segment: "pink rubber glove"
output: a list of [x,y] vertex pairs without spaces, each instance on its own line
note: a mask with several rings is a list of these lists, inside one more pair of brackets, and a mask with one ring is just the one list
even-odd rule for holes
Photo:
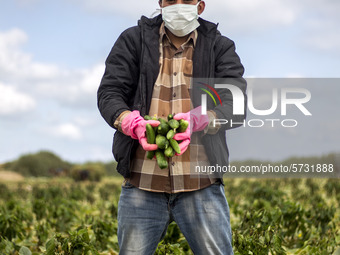
[[144,120],[144,118],[140,116],[140,112],[136,110],[127,115],[123,120],[121,126],[123,133],[129,136],[134,139],[138,139],[140,143],[145,151],[150,151],[157,150],[158,146],[155,144],[149,144],[147,143],[147,139],[145,134],[146,130],[146,125],[148,122],[151,126],[155,127],[157,126],[161,123],[160,122],[155,120]]
[[176,120],[184,119],[185,120],[189,123],[188,127],[185,132],[181,133],[177,133],[174,137],[174,139],[178,141],[182,140],[183,141],[179,144],[180,150],[181,148],[181,153],[175,155],[182,155],[187,149],[190,143],[191,137],[192,132],[202,131],[209,123],[209,119],[208,115],[202,115],[201,112],[201,106],[198,107],[186,113],[182,113],[176,114],[173,118]]

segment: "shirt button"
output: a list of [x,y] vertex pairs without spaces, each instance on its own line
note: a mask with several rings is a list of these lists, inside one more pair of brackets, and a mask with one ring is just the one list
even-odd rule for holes
[[177,74],[177,72],[174,72],[174,76],[178,75]]

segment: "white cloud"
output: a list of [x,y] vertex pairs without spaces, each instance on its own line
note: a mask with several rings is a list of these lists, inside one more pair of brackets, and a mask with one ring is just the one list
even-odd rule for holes
[[338,32],[340,23],[340,18],[336,17],[333,18],[329,17],[328,18],[324,17],[328,14],[320,10],[319,15],[326,18],[316,20],[317,19],[308,19],[305,24],[305,31],[304,36],[302,40],[303,44],[322,51],[331,51],[335,53],[339,53],[340,49],[340,33]]
[[37,82],[35,88],[35,93],[41,97],[47,98],[51,98],[55,100],[62,105],[67,104],[68,106],[81,107],[93,107],[96,102],[96,92],[99,86],[102,77],[104,72],[105,66],[104,64],[99,64],[94,66],[87,69],[77,70],[72,70],[61,72],[57,78],[53,79],[42,80]]
[[286,1],[278,0],[274,1],[268,0],[250,0],[228,1],[210,0],[206,2],[206,9],[202,16],[203,17],[214,22],[219,23],[229,32],[231,31],[235,33],[238,32],[243,33],[256,32],[256,33],[283,26],[291,25],[295,20],[298,14],[298,10],[291,0]]
[[36,103],[34,99],[30,96],[26,94],[17,91],[16,89],[11,86],[0,83],[0,115],[8,115],[26,112],[33,110],[36,106]]
[[57,77],[60,70],[54,65],[43,63],[37,63],[32,60],[32,55],[24,52],[21,50],[22,44],[23,45],[27,42],[28,38],[27,34],[23,31],[17,28],[15,28],[5,32],[0,32],[0,72],[2,80],[14,80],[22,82],[25,81],[33,81],[39,79],[53,78]]
[[65,124],[61,124],[55,127],[50,128],[48,132],[58,137],[65,138],[72,140],[80,140],[82,137],[82,133],[80,129],[75,125],[71,123],[63,123]]
[[79,126],[82,127],[87,127],[87,128],[96,124],[96,120],[95,120],[92,118],[82,116],[79,116],[75,117],[73,121]]
[[0,32],[0,66],[0,81],[12,84],[23,92],[34,95],[36,98],[51,99],[62,105],[66,103],[69,105],[85,107],[88,106],[92,107],[96,99],[96,93],[102,76],[104,72],[104,64],[99,64],[89,68],[83,69],[64,69],[55,65],[47,63],[43,63],[35,61],[32,55],[27,53],[22,50],[23,45],[27,42],[28,38],[27,34],[19,29],[15,28],[5,32]]
[[[26,113],[33,110],[36,122],[30,121],[26,123],[28,128],[34,129],[38,128],[43,134],[35,143],[39,144],[40,139],[42,139],[43,135],[51,141],[80,141],[85,140],[82,129],[84,126],[95,125],[89,120],[80,120],[73,116],[83,116],[78,113],[90,107],[88,115],[93,111],[96,111],[96,91],[99,85],[101,77],[104,72],[104,64],[95,65],[92,67],[81,69],[66,69],[53,64],[36,61],[34,55],[30,54],[23,50],[23,46],[29,39],[26,33],[22,30],[15,28],[7,31],[0,31],[0,116],[12,116],[16,117],[20,113]],[[1,127],[3,129],[6,119],[2,119],[3,123]],[[58,118],[49,119],[49,117],[54,115]]]
[[20,45],[26,42],[28,38],[26,34],[21,30],[17,28],[14,28],[9,31],[4,33],[5,32],[0,33],[0,47],[15,48],[19,45]]
[[94,94],[96,94],[100,81],[104,73],[105,66],[104,64],[100,64],[93,67],[89,70],[85,70],[83,73],[84,76],[82,80],[80,85],[80,89],[85,93],[93,95]]

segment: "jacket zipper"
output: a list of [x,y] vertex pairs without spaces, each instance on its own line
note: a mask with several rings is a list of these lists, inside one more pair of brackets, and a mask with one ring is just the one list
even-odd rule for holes
[[145,115],[146,113],[145,101],[144,97],[144,93],[143,88],[145,87],[146,90],[146,86],[143,86],[144,82],[142,69],[143,67],[143,59],[145,47],[144,44],[144,33],[143,26],[141,26],[141,38],[142,46],[140,58],[140,71],[139,84],[141,85],[140,92],[141,104],[141,108],[140,110],[142,115]]

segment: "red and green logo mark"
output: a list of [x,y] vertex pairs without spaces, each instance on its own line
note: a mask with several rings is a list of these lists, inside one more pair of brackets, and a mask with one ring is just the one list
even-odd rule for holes
[[216,107],[217,105],[217,103],[214,96],[213,95],[209,90],[207,90],[208,88],[209,89],[215,94],[219,101],[222,106],[222,102],[220,97],[216,90],[211,86],[202,82],[199,82],[199,84],[203,85],[207,88],[207,89],[206,89],[204,88],[198,88],[200,89],[208,94],[212,99]]

